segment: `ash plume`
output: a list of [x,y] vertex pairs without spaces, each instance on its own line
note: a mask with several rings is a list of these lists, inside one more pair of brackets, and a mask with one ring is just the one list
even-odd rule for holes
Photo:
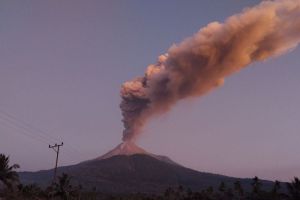
[[122,111],[124,128],[123,137],[124,141],[134,140],[140,134],[141,130],[148,119],[155,115],[166,112],[178,101],[185,98],[202,96],[217,87],[221,86],[224,82],[224,78],[239,71],[248,65],[256,61],[261,61],[271,57],[277,56],[290,50],[297,46],[300,41],[300,0],[277,0],[273,1],[265,1],[254,7],[245,9],[242,13],[230,17],[223,23],[213,22],[201,29],[193,36],[184,40],[181,44],[171,46],[166,54],[159,56],[156,64],[149,65],[144,76],[134,79],[123,84],[121,90],[122,101],[120,107]]

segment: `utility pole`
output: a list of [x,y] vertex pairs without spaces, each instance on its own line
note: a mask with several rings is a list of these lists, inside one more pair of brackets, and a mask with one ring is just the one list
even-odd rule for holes
[[53,182],[55,182],[56,178],[57,168],[58,162],[58,158],[60,147],[63,146],[63,142],[60,144],[58,144],[54,143],[56,144],[52,146],[50,145],[49,144],[49,148],[52,148],[56,153],[56,161],[55,165],[54,172]]

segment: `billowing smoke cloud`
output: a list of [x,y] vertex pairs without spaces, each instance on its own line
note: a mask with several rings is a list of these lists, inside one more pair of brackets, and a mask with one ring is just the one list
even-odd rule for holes
[[224,23],[212,22],[191,37],[186,39],[180,44],[171,46],[166,54],[159,56],[157,64],[149,65],[144,76],[124,83],[121,90],[122,101],[120,106],[122,111],[124,127],[123,138],[124,141],[133,140],[139,135],[146,121],[154,115],[163,113],[167,111],[178,101],[185,98],[201,96],[213,89],[222,85],[225,77],[237,72],[253,62],[264,60],[270,57],[279,55],[297,46],[300,41],[300,0],[277,0],[273,1],[265,1],[252,8],[245,9],[242,13],[229,17]]

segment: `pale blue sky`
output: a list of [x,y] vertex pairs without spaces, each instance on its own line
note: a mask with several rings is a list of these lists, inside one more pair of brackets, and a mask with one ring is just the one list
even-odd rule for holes
[[[147,65],[156,62],[157,56],[163,53],[174,43],[178,43],[212,21],[222,21],[246,7],[257,4],[259,0],[200,0],[178,1],[164,0],[142,1],[138,0],[118,1],[72,1],[7,0],[0,3],[0,111],[0,151],[10,155],[12,161],[21,164],[21,170],[34,170],[51,168],[54,164],[55,155],[47,145],[57,139],[64,141],[59,164],[69,165],[101,155],[121,142],[122,129],[119,90],[123,82],[143,74]],[[150,152],[166,155],[186,166],[194,169],[233,176],[250,177],[257,175],[262,178],[288,180],[296,175],[300,175],[299,143],[300,139],[300,125],[299,58],[300,52],[299,48],[281,57],[258,63],[225,80],[225,85],[204,97],[179,103],[170,113],[152,120],[147,126],[138,144]],[[26,136],[23,128],[4,119],[3,111],[9,113],[46,133],[48,136],[37,136],[38,130],[29,130],[33,136]]]

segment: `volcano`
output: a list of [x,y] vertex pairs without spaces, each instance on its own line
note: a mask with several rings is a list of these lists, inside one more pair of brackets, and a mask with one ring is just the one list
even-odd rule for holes
[[113,149],[105,154],[95,159],[97,159],[102,160],[100,159],[105,159],[118,155],[126,155],[143,154],[149,155],[151,154],[147,152],[143,149],[132,142],[128,141],[130,142],[124,142],[118,145]]
[[[158,193],[162,192],[169,187],[177,187],[180,185],[196,190],[204,189],[210,186],[214,187],[218,187],[221,182],[231,185],[238,179],[245,188],[250,187],[251,179],[240,179],[216,174],[201,172],[187,168],[173,161],[169,158],[165,156],[157,155],[148,152],[131,142],[124,142],[105,154],[94,159],[82,162],[75,165],[59,167],[57,171],[59,174],[66,173],[72,176],[74,184],[81,184],[86,189],[97,188],[97,191],[108,193],[134,193],[138,192],[147,193]],[[53,170],[45,170],[34,172],[19,172],[21,181],[25,184],[31,184],[35,183],[44,186],[49,185],[52,180],[53,172]],[[266,187],[271,187],[272,181],[262,181]]]
[[130,141],[127,141],[120,144],[110,151],[103,155],[95,159],[96,160],[101,160],[113,157],[114,156],[121,155],[132,156],[130,155],[140,154],[147,155],[151,157],[155,158],[161,161],[176,165],[180,165],[169,158],[166,156],[158,155],[150,153],[138,146],[134,143]]

